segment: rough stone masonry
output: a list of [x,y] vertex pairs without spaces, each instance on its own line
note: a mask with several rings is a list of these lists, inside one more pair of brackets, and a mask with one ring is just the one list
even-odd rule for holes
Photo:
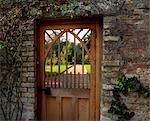
[[[34,24],[34,20],[38,18],[46,17],[55,18],[59,16],[63,17],[72,15],[77,16],[83,16],[86,12],[90,13],[90,16],[95,15],[103,15],[104,19],[103,24],[103,58],[102,65],[101,102],[101,115],[100,117],[101,121],[112,121],[116,118],[107,112],[112,96],[111,90],[113,87],[118,71],[123,71],[128,76],[138,76],[144,85],[150,85],[150,34],[149,27],[150,18],[149,20],[150,10],[150,2],[147,0],[92,0],[88,5],[84,5],[82,0],[78,0],[78,4],[79,8],[78,11],[72,11],[65,14],[61,13],[61,11],[56,11],[52,6],[53,0],[16,0],[16,2],[12,4],[10,0],[2,0],[0,7],[0,28],[6,27],[9,25],[3,25],[2,22],[3,18],[7,16],[8,13],[16,13],[17,10],[21,10],[16,15],[20,16],[15,19],[21,22],[16,23],[24,32],[20,41],[22,42],[21,52],[22,62],[23,60],[21,71],[22,79],[21,87],[23,107],[22,118],[23,121],[35,120],[36,118],[37,103],[36,100],[36,80],[35,76],[36,72],[35,67],[35,57]],[[135,112],[135,115],[132,121],[150,121],[150,102],[139,95],[134,94],[125,98],[124,99],[125,103],[127,104],[130,110]],[[0,107],[0,120],[4,120],[3,113]],[[0,70],[1,78],[4,70]],[[0,33],[2,39],[2,29]],[[15,32],[19,34],[18,29]],[[15,15],[11,14],[10,16],[12,17]],[[14,36],[18,36],[16,33]],[[2,56],[5,53],[1,53]],[[1,67],[5,65],[1,65]]]

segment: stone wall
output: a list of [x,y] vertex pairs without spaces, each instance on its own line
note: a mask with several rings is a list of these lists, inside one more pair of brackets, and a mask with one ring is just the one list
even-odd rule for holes
[[[101,117],[102,121],[111,121],[115,119],[115,116],[113,116],[107,112],[112,98],[112,91],[111,93],[112,85],[116,83],[115,82],[116,76],[119,70],[123,71],[128,77],[133,76],[137,76],[145,86],[149,86],[150,84],[150,53],[149,48],[150,50],[149,25],[149,4],[144,1],[130,1],[126,2],[125,6],[131,6],[126,10],[124,9],[120,14],[112,16],[108,16],[104,17],[104,39],[103,64],[103,72],[102,95],[102,102]],[[130,110],[135,112],[135,116],[133,117],[132,121],[146,121],[150,120],[150,110],[148,105],[150,104],[149,99],[143,99],[143,97],[134,93],[129,96],[123,98],[124,101],[129,108]]]
[[[55,10],[55,7],[50,3],[53,3],[53,0],[46,1],[32,0],[17,0],[15,4],[11,4],[11,1],[4,0],[3,4],[0,4],[0,19],[7,15],[6,13],[19,11],[19,17],[15,19],[19,19],[21,22],[17,24],[23,29],[24,33],[21,41],[22,41],[21,55],[23,63],[22,64],[21,76],[22,82],[21,87],[22,95],[23,109],[22,120],[27,121],[36,118],[36,111],[37,107],[36,96],[35,61],[34,21],[35,19],[45,17],[49,17],[53,18],[58,17],[73,16],[97,15],[104,14],[103,45],[103,50],[102,73],[102,79],[101,110],[101,121],[112,121],[116,117],[107,113],[110,102],[112,98],[112,94],[111,90],[113,87],[117,75],[120,70],[124,72],[128,76],[140,76],[142,83],[146,85],[150,85],[150,50],[149,27],[149,18],[150,8],[148,0],[107,0],[109,1],[101,0],[92,0],[90,4],[86,5],[80,0],[77,5],[78,9],[74,11],[65,11],[66,14],[60,10]],[[150,110],[148,105],[148,99],[144,99],[140,95],[134,94],[124,99],[129,108],[135,112],[135,115],[132,121],[150,121]],[[3,118],[0,107],[0,118],[3,119]]]

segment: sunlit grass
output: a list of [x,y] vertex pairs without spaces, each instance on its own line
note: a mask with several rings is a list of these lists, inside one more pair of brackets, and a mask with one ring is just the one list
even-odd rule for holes
[[89,64],[85,64],[85,66],[88,74],[89,73],[91,72],[91,65]]
[[[52,72],[54,72],[58,73],[58,65],[53,65],[52,68]],[[66,65],[60,65],[60,72],[62,72],[66,70]],[[45,71],[48,72],[50,72],[50,65],[46,65],[45,67]],[[71,67],[73,65],[68,65],[68,67]]]

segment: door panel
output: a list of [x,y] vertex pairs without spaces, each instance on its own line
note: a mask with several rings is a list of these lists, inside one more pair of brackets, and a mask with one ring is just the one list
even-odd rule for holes
[[78,112],[79,116],[79,120],[82,121],[88,121],[89,119],[89,100],[87,99],[81,99],[81,97],[78,101],[78,105],[79,111]]
[[49,120],[54,121],[55,120],[59,120],[59,112],[58,114],[59,111],[58,102],[56,97],[52,97],[48,96],[46,99],[46,119]]
[[64,121],[69,120],[73,120],[73,109],[72,111],[73,107],[72,102],[72,98],[68,98],[64,97],[62,100],[62,120]]
[[51,94],[51,96],[46,95],[46,119],[49,120],[65,120],[63,121],[70,120],[85,120],[87,121],[89,118],[89,94],[90,90],[76,89],[75,90],[69,89],[52,89]]
[[96,120],[96,60],[96,25],[95,21],[87,24],[88,23],[84,22],[82,27],[82,21],[80,24],[75,22],[71,23],[66,23],[65,25],[57,24],[43,26],[43,25],[39,26],[39,31],[38,40],[40,41],[38,47],[38,51],[40,55],[38,55],[39,63],[37,64],[39,68],[38,73],[38,80],[39,78],[38,86],[41,88],[38,94],[38,105],[41,111],[41,115],[40,120],[57,121],[70,121],[74,120],[79,121],[83,121]]

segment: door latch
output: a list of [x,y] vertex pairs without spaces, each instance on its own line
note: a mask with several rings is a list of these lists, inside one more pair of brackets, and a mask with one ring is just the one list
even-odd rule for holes
[[44,91],[46,95],[51,95],[50,87],[46,87],[43,89],[41,90]]

